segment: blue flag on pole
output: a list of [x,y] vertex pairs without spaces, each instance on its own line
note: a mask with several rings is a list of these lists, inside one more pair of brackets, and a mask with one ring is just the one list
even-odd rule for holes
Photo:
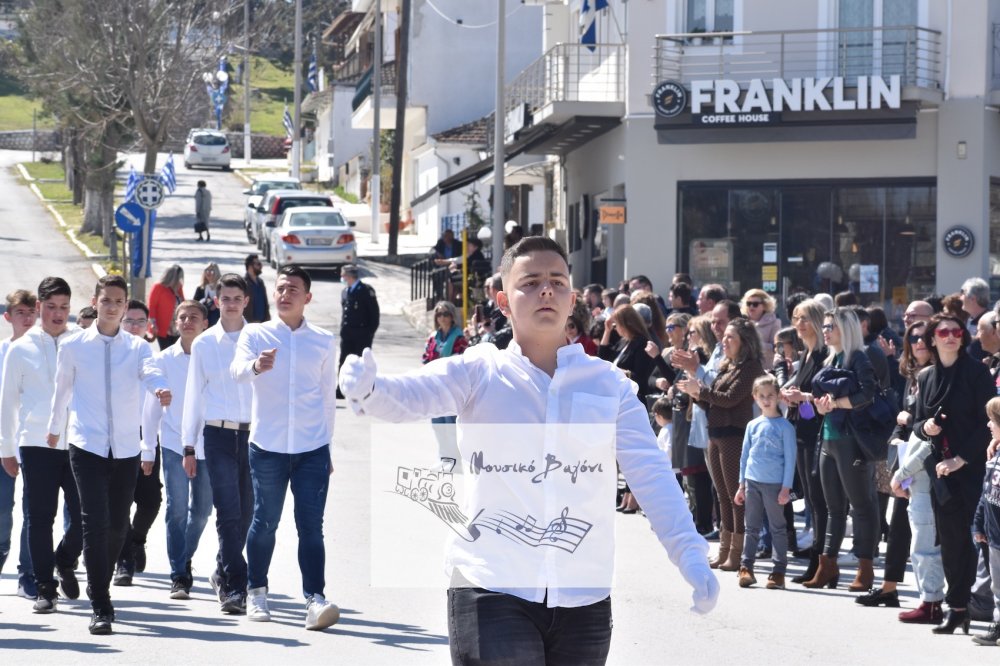
[[597,43],[596,28],[596,13],[599,11],[608,7],[608,0],[583,0],[580,16],[580,43],[586,45],[589,50],[593,52]]
[[292,117],[290,113],[286,104],[284,108],[283,118],[282,121],[288,137],[292,137],[294,133],[294,125]]
[[124,196],[125,202],[128,202],[134,200],[138,184],[141,180],[138,174],[134,168],[134,166],[130,166],[130,172],[126,184]]
[[168,157],[167,161],[162,167],[159,179],[168,193],[172,194],[176,189],[176,175],[173,160],[173,153],[171,152]]
[[318,69],[316,49],[315,45],[314,45],[307,71],[307,85],[310,92],[318,92]]

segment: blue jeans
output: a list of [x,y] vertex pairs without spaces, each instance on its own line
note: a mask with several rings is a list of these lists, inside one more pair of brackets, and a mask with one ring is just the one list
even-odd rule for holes
[[926,471],[921,469],[914,476],[910,489],[910,498],[907,509],[911,532],[910,559],[922,602],[938,602],[944,599],[945,576],[941,556],[941,548],[938,542],[937,526],[932,504],[930,481]]
[[250,474],[248,446],[248,432],[205,425],[203,432],[205,447],[205,461],[197,466],[208,470],[212,493],[212,499],[216,512],[216,526],[219,543],[217,569],[223,580],[223,591],[227,594],[233,591],[244,592],[247,585],[247,563],[243,555],[253,510],[254,498]]
[[773,541],[772,556],[773,567],[772,574],[784,574],[787,567],[787,532],[783,506],[777,503],[781,488],[780,484],[761,483],[746,478],[745,499],[745,534],[741,565],[753,571],[761,527],[766,515],[770,526]]
[[[15,492],[16,478],[10,476],[0,468],[0,569],[2,569],[11,549],[12,542],[11,538],[13,527],[13,512],[15,504]],[[19,575],[33,577],[33,569],[29,553],[27,533],[28,516],[26,491],[22,482],[22,499],[21,503],[23,519],[20,535],[19,562],[18,569]]]
[[212,489],[207,465],[198,465],[194,479],[189,479],[183,467],[183,456],[173,451],[163,447],[162,452],[162,465],[166,494],[166,516],[165,514],[168,559],[170,564],[172,581],[186,574],[186,563],[192,558],[205,527],[212,509]]
[[312,451],[299,454],[271,453],[251,443],[249,457],[254,493],[253,518],[247,540],[248,583],[250,588],[267,587],[268,573],[275,545],[275,536],[289,484],[294,498],[294,517],[298,535],[298,560],[303,579],[302,584],[304,597],[325,593],[325,552],[322,527],[331,467],[329,445],[324,445]]
[[530,602],[508,594],[469,587],[455,587],[448,590],[448,624],[452,664],[482,664],[568,666],[602,665],[606,663],[612,631],[611,597],[590,605],[572,608],[548,608],[545,603]]

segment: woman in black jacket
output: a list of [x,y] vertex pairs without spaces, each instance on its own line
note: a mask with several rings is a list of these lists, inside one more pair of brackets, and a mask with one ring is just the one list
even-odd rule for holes
[[809,499],[814,542],[810,545],[809,564],[804,573],[791,579],[796,583],[804,583],[811,580],[815,575],[823,545],[827,526],[827,507],[818,473],[819,435],[822,419],[809,404],[805,406],[801,404],[812,399],[811,390],[813,378],[823,365],[829,353],[822,336],[822,328],[825,310],[818,301],[807,299],[793,309],[792,323],[805,347],[798,369],[782,389],[782,395],[789,404],[788,418],[796,428],[797,450],[796,466],[805,496]]
[[969,627],[968,601],[976,575],[977,555],[970,534],[985,472],[985,453],[991,437],[984,425],[987,421],[985,405],[997,391],[986,366],[965,353],[971,337],[964,325],[953,315],[935,315],[927,326],[924,337],[935,362],[918,377],[918,395],[913,427],[915,432],[931,442],[933,448],[925,463],[932,480],[932,495],[947,589],[945,597],[949,607],[943,621],[933,632],[950,634],[960,625],[967,635]]
[[[645,351],[646,343],[650,340],[644,320],[631,305],[622,305],[616,309],[606,321],[604,334],[599,347],[599,357],[612,362],[627,373],[630,378],[638,385],[638,398],[644,405],[646,395],[649,391],[649,378],[655,366],[655,362]],[[611,347],[610,342],[612,329],[616,330],[622,338],[617,347]]]

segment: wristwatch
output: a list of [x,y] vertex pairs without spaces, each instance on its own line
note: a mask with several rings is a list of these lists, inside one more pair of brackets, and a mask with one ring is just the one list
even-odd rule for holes
[[195,448],[190,446],[185,446],[183,449],[183,453],[184,457],[195,457]]

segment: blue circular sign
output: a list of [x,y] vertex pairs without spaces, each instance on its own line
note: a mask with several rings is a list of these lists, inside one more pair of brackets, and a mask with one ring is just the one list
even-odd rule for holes
[[115,222],[119,229],[126,233],[136,233],[140,231],[146,219],[146,210],[135,201],[130,201],[119,206],[115,213]]

